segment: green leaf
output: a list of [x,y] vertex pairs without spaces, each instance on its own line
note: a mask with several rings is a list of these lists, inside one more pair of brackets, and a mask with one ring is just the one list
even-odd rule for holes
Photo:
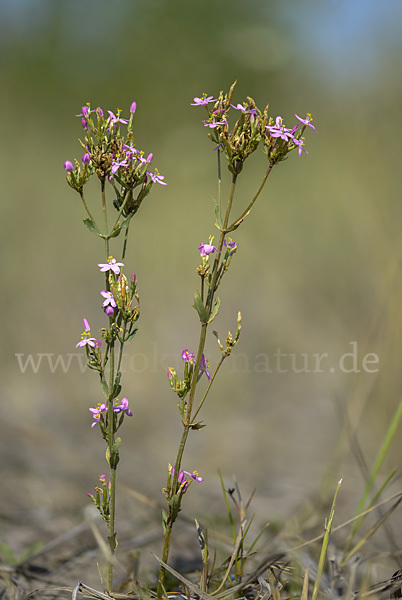
[[220,207],[218,202],[217,201],[214,196],[212,197],[214,204],[214,211],[216,218],[215,226],[221,231],[222,229],[222,223],[220,211]]
[[117,375],[116,375],[113,387],[113,396],[114,398],[118,396],[120,394],[121,388],[120,382],[121,376],[121,371],[118,371]]
[[138,330],[138,326],[136,327],[135,327],[133,331],[131,331],[125,340],[125,342],[127,342],[131,340],[136,334]]
[[95,223],[88,217],[83,220],[84,225],[93,233],[101,237],[103,237],[103,235],[98,228]]
[[208,323],[210,323],[215,317],[218,314],[220,306],[220,299],[218,298],[216,298],[211,314],[208,320]]
[[194,300],[194,304],[192,305],[197,311],[199,315],[201,323],[206,323],[207,321],[207,313],[203,303],[200,295],[198,291],[195,293]]
[[166,534],[167,525],[168,515],[167,511],[164,509],[163,508],[161,512],[162,520],[162,525],[164,533]]
[[121,230],[121,226],[117,225],[116,226],[112,232],[108,237],[110,238],[114,238],[118,236],[120,234]]
[[113,175],[113,176],[116,181],[123,187],[126,189],[129,189],[130,186],[126,183],[116,174]]
[[117,453],[122,441],[120,437],[119,437],[117,438],[116,438],[115,442],[112,447],[112,453],[115,454]]
[[128,227],[132,217],[133,217],[134,213],[130,213],[128,216],[120,225],[121,228],[125,228]]

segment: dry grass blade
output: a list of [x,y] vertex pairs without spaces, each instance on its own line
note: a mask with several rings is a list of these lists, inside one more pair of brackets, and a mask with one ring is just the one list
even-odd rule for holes
[[274,600],[281,600],[281,597],[279,589],[277,580],[272,570],[273,569],[269,569],[267,574],[267,578],[270,586],[273,599]]
[[300,600],[308,600],[309,575],[308,570],[307,567],[304,571],[304,575],[303,582],[302,590]]
[[[73,588],[66,586],[59,586],[44,588],[39,588],[29,593],[26,597],[27,599],[34,598],[36,594],[40,594],[40,599],[48,595],[54,598],[56,592],[65,592],[67,598],[71,596],[72,600],[78,600],[78,593],[82,597],[91,600],[97,599],[102,600],[139,600],[140,596],[132,594],[127,595],[125,594],[114,594],[111,596],[105,593],[90,587],[79,581],[76,586]],[[57,593],[57,599],[62,597]]]
[[[389,502],[397,498],[402,498],[402,492],[397,492],[388,498],[376,504],[368,509],[357,515],[348,520],[332,529],[332,534],[340,530],[348,525],[352,523],[357,519],[370,513],[376,510],[380,507]],[[324,533],[309,540],[291,548],[290,548],[288,552],[291,552],[299,550],[323,539],[325,534]]]
[[389,579],[364,589],[360,590],[355,593],[354,598],[358,597],[358,599],[381,594],[385,592],[390,592],[390,597],[394,593],[401,589],[402,583],[402,570],[399,570]]
[[153,554],[157,561],[168,571],[189,589],[193,593],[203,600],[212,600],[212,596],[201,590],[199,586],[187,579],[163,561]]
[[236,540],[230,560],[227,568],[221,583],[219,587],[213,592],[213,595],[217,594],[221,590],[225,583],[229,575],[233,565],[236,559],[239,548],[242,540],[244,536],[244,531],[245,519],[243,519],[240,525],[239,531]]
[[350,559],[372,536],[386,520],[392,513],[400,503],[402,500],[402,495],[394,505],[390,507],[384,515],[378,520],[362,538],[352,549],[342,561],[341,564],[346,564]]
[[240,590],[245,588],[249,585],[254,583],[258,579],[260,575],[270,568],[277,568],[283,570],[285,566],[280,561],[286,556],[285,553],[277,553],[266,558],[258,565],[254,571],[247,576],[243,578],[242,582],[238,584],[231,586],[229,590],[225,590],[216,596],[214,596],[214,600],[222,600],[227,597]]

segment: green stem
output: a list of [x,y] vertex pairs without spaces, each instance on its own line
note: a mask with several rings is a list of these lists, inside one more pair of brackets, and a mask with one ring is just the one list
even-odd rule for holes
[[250,212],[254,204],[261,192],[272,169],[274,165],[270,164],[259,187],[256,193],[249,204],[238,219],[237,219],[227,228],[227,221],[223,228],[223,235],[230,232],[237,228]]
[[[171,486],[171,495],[177,494],[178,489],[178,478],[180,471],[182,459],[189,432],[191,428],[192,418],[192,411],[200,367],[205,345],[208,322],[202,322],[196,361],[193,373],[184,423],[184,427],[176,459],[173,480]],[[211,314],[218,275],[221,253],[225,236],[225,230],[228,223],[236,186],[237,175],[233,175],[231,187],[223,226],[223,230],[220,237],[217,256],[214,262],[211,280],[211,284],[206,301],[207,321]],[[165,539],[162,557],[162,561],[166,563],[168,559],[170,546],[171,535],[174,522],[171,522],[169,518],[166,526]],[[156,597],[161,598],[163,593],[164,587],[165,569],[161,566]],[[195,414],[197,414],[205,398],[204,396]]]
[[193,423],[203,405],[212,385],[215,378],[223,362],[227,356],[225,355],[226,356],[222,356],[210,380],[203,396],[197,408],[192,417],[192,418]]
[[96,227],[96,223],[87,205],[83,191],[82,189],[79,193],[85,209],[90,219],[94,224]]
[[[108,235],[107,216],[106,196],[105,185],[105,181],[103,178],[101,181],[101,189],[102,207],[104,226],[105,237]],[[108,259],[109,255],[109,239],[106,237],[105,240],[106,260]]]
[[108,418],[108,447],[110,471],[110,478],[111,486],[109,492],[109,497],[110,501],[109,508],[108,535],[108,541],[111,554],[108,565],[108,589],[110,593],[112,592],[113,578],[113,556],[116,550],[115,521],[116,499],[116,462],[113,448],[115,441],[114,437],[115,429],[115,423],[113,407],[114,393],[114,340],[112,340],[110,346],[110,360],[109,365],[110,369],[109,378]]

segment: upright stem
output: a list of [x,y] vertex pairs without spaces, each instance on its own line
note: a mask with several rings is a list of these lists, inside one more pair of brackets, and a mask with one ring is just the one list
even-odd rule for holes
[[109,492],[109,502],[108,541],[111,554],[108,565],[108,590],[111,594],[113,583],[113,559],[117,544],[116,542],[115,529],[116,491],[116,468],[117,466],[113,449],[115,441],[114,436],[114,416],[113,405],[114,395],[113,391],[114,387],[114,340],[112,340],[110,346],[110,356],[109,363],[110,367],[109,382],[108,415],[108,443],[110,474],[110,480],[111,484]]
[[[108,234],[107,217],[106,195],[105,186],[105,181],[103,178],[101,181],[101,189],[102,207],[104,226],[104,230],[106,236]],[[109,255],[109,240],[107,237],[105,240],[106,260],[108,259]]]
[[[172,485],[172,495],[177,494],[178,486],[178,479],[180,471],[183,454],[192,422],[192,411],[200,367],[205,345],[208,322],[203,322],[201,328],[197,356],[192,378],[185,418],[183,423],[184,427],[176,459]],[[237,176],[233,175],[232,182],[223,225],[218,247],[219,251],[215,259],[212,272],[211,283],[208,294],[206,303],[207,321],[211,313],[215,294],[222,247],[225,237],[225,230],[228,224],[230,214],[236,185]],[[170,546],[171,537],[174,521],[167,519],[165,537],[162,557],[162,561],[166,563],[168,559]],[[165,569],[161,566],[156,597],[161,598],[163,593],[164,587]]]

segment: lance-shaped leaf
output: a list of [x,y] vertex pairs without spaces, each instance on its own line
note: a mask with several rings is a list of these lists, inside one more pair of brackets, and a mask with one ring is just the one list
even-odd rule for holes
[[124,341],[127,342],[131,340],[136,334],[138,330],[138,326],[137,326],[130,332]]
[[220,306],[220,299],[218,298],[216,298],[211,314],[208,320],[208,323],[210,323],[215,317],[218,314]]
[[101,237],[103,237],[103,235],[100,231],[96,225],[93,220],[87,217],[83,221],[84,225],[93,233]]
[[197,311],[199,315],[201,323],[206,323],[208,318],[206,310],[201,298],[201,297],[198,291],[195,294],[194,298],[194,302],[193,306]]
[[214,211],[216,218],[215,226],[221,231],[222,229],[222,224],[221,215],[220,206],[218,202],[213,195],[214,209]]
[[112,397],[116,397],[120,394],[121,388],[120,382],[121,376],[121,372],[119,371],[116,376],[112,392]]
[[121,230],[121,226],[117,225],[116,225],[113,230],[109,235],[108,237],[110,238],[114,238],[118,236],[120,234]]

